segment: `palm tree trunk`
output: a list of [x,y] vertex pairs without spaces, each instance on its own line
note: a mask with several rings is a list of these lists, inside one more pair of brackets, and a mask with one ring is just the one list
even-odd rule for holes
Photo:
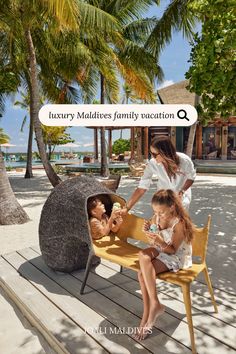
[[[33,118],[31,112],[31,107],[30,108],[30,121],[29,132],[28,139],[27,156],[27,161],[25,174],[24,178],[33,178],[32,165],[32,152],[33,134]],[[31,105],[31,103],[30,101],[30,107]]]
[[38,118],[39,106],[39,95],[37,75],[37,65],[35,51],[33,41],[31,36],[31,32],[28,28],[25,33],[28,49],[29,54],[30,72],[31,85],[30,96],[32,112],[33,121],[37,144],[41,160],[43,164],[46,173],[52,185],[55,186],[60,183],[61,180],[55,172],[52,167],[48,160],[44,145],[42,131],[40,122]]
[[195,122],[190,128],[188,139],[186,151],[186,154],[191,158],[192,156],[194,140],[195,139],[196,127],[197,123]]
[[14,194],[9,181],[6,171],[3,159],[1,152],[0,153],[0,225],[21,224],[25,223],[25,222],[29,221],[29,217],[21,206],[18,202]]
[[[33,135],[33,124],[32,109],[32,105],[30,100],[30,121],[28,139],[27,154],[27,158],[26,169],[24,178],[33,178],[32,163],[32,153]],[[28,73],[29,72],[25,72],[25,76],[27,84],[28,84],[29,92],[31,91],[31,86],[30,79]]]
[[[188,139],[186,151],[186,153],[191,159],[192,155],[194,142],[196,131],[197,122],[190,127],[190,129]],[[195,95],[195,101],[194,105],[196,108],[200,101],[200,97],[197,95]]]
[[[101,147],[101,176],[105,177],[109,177],[109,170],[107,160],[106,148],[105,137],[105,127],[101,127],[100,131]],[[105,87],[104,78],[102,74],[101,75],[101,92],[100,103],[103,104],[105,103]]]
[[52,154],[52,148],[51,144],[48,144],[48,156],[49,162],[51,160]]

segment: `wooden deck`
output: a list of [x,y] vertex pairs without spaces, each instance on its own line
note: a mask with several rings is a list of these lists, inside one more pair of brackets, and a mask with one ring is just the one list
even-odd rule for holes
[[[116,353],[120,354],[131,353],[167,353],[180,354],[191,353],[189,335],[180,288],[158,281],[158,289],[161,301],[166,305],[166,313],[158,320],[152,335],[142,342],[135,341],[132,337],[132,328],[139,323],[142,312],[142,302],[136,273],[129,270],[119,273],[119,267],[104,260],[89,276],[84,296],[79,294],[84,272],[78,271],[68,274],[55,272],[51,270],[44,264],[38,247],[20,250],[0,257],[0,284],[28,319],[43,335],[56,352],[61,353],[83,354],[88,353]],[[199,281],[192,285],[193,317],[198,354],[235,353],[236,347],[236,295],[214,288],[219,310],[218,314],[214,313],[205,284]]]

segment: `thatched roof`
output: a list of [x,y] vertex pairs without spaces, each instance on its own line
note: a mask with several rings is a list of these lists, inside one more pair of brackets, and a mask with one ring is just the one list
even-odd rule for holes
[[157,91],[160,98],[163,104],[189,104],[195,106],[195,104],[196,94],[194,93],[189,92],[186,88],[188,84],[188,80],[184,80],[184,81],[179,82],[164,88],[160,89]]
[[88,198],[95,195],[99,195],[103,201],[108,215],[110,213],[113,201],[118,201],[122,204],[126,203],[121,197],[117,196],[95,179],[95,178],[87,176],[81,176],[69,179],[61,183],[52,191],[43,207],[39,227],[39,236],[40,246],[43,258],[46,264],[51,268],[59,271],[70,272],[77,269],[85,268],[91,244],[91,238],[87,210],[87,202]]

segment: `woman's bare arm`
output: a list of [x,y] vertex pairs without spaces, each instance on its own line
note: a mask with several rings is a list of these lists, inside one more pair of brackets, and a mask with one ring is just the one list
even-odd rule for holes
[[128,210],[130,210],[138,201],[145,193],[146,191],[146,189],[138,188],[137,187],[128,201],[126,205]]

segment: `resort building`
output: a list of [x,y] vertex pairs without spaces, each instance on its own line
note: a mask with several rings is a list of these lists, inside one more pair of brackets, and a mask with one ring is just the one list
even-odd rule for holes
[[[196,133],[193,151],[193,158],[198,159],[220,159],[224,160],[236,158],[236,117],[230,117],[226,120],[220,119],[215,119],[212,121],[205,127],[198,123],[196,129]],[[188,79],[180,82],[159,90],[158,89],[158,94],[161,104],[189,104],[195,106],[198,100],[197,94],[189,92],[186,88],[188,84]],[[171,127],[168,132],[178,151],[183,151],[184,153],[186,147],[190,128],[188,127]]]
[[[196,133],[193,150],[193,159],[212,159],[225,160],[236,159],[236,117],[232,116],[225,120],[216,118],[205,127],[198,122],[196,129]],[[166,135],[170,136],[172,141],[176,147],[177,151],[185,152],[190,128],[188,127],[163,127],[154,126],[150,127],[130,127],[131,151],[131,158],[136,160],[149,159],[149,147],[151,139],[155,136],[160,135]],[[190,92],[185,88],[188,84],[188,79],[158,90],[158,98],[160,104],[189,104],[195,106],[198,98],[196,94]],[[108,132],[108,149],[109,157],[112,158],[112,131],[115,129],[127,129],[127,127],[105,127]],[[94,128],[95,159],[98,155],[98,128]]]

